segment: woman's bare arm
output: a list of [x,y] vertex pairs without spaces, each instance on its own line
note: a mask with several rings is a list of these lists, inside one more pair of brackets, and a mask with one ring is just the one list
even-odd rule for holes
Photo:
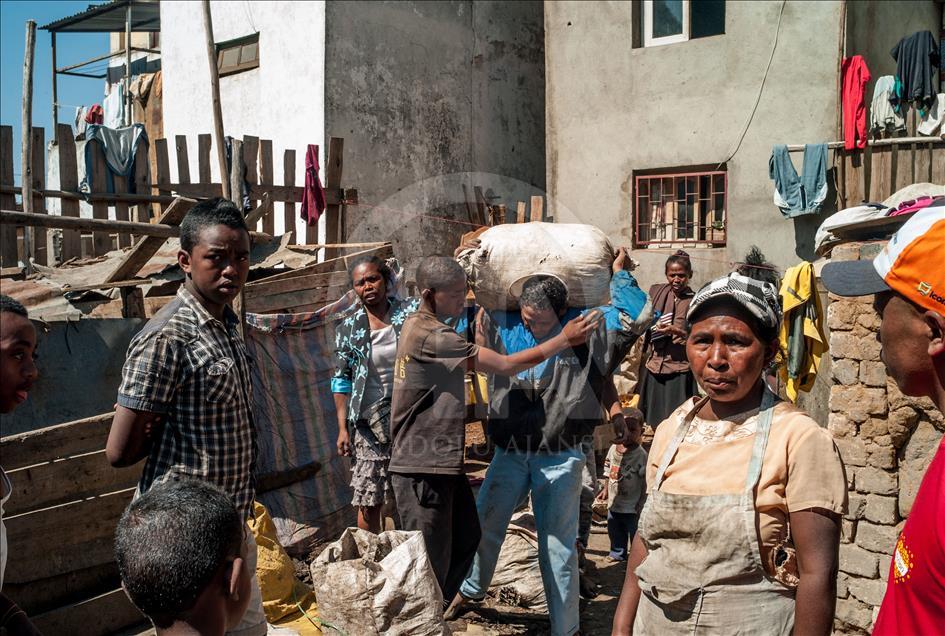
[[628,560],[624,584],[615,613],[611,636],[630,636],[633,632],[633,625],[640,599],[641,591],[634,571],[642,562],[647,555],[647,551],[638,533],[633,539]]
[[790,526],[796,549],[800,582],[796,594],[794,635],[799,636],[825,636],[831,634],[835,610],[840,532],[840,516],[830,511],[819,509],[809,509],[790,513]]

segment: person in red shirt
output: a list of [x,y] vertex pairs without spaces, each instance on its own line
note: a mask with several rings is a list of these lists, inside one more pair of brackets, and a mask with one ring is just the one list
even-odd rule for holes
[[[882,319],[879,335],[882,346],[882,358],[889,374],[905,395],[930,397],[940,411],[945,412],[945,270],[941,263],[945,241],[945,208],[937,206],[918,212],[903,225],[873,262],[865,261],[829,263],[823,269],[822,280],[829,291],[842,296],[858,296],[875,294],[874,307]],[[873,635],[921,636],[945,633],[945,442],[943,438],[925,474],[906,522],[895,546],[883,602],[874,626]]]

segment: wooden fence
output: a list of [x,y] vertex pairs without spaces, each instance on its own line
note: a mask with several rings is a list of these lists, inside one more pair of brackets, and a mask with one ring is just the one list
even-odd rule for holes
[[[106,192],[104,151],[94,140],[91,155],[93,181],[90,193],[81,193],[75,141],[70,125],[60,124],[56,151],[59,163],[59,190],[46,189],[45,132],[43,128],[32,128],[32,181],[35,213],[47,213],[46,200],[60,198],[62,216],[79,217],[80,200],[90,201],[93,219],[108,219],[111,206],[118,221],[155,222],[178,195],[198,199],[222,195],[222,185],[211,180],[211,134],[198,135],[196,153],[190,151],[186,136],[153,140],[157,171],[149,180],[147,149],[139,146],[130,185],[125,178],[115,177],[115,193]],[[249,187],[247,195],[254,209],[260,201],[268,201],[270,206],[258,221],[262,231],[272,236],[275,226],[275,203],[282,203],[285,228],[294,228],[304,187],[295,184],[297,150],[286,149],[282,157],[284,178],[282,184],[275,183],[273,172],[274,158],[272,141],[248,135],[241,139],[233,139],[230,174],[225,176],[234,187],[233,198],[238,201],[242,198],[244,178]],[[76,258],[99,256],[113,249],[131,246],[131,234],[101,232],[83,233],[77,230],[63,229],[60,247],[54,250],[44,228],[31,228],[3,225],[0,229],[0,267],[15,267],[29,255],[40,265],[54,265]],[[357,202],[357,190],[341,188],[343,164],[343,138],[330,138],[325,179],[327,244],[344,243],[343,217],[346,206]],[[0,126],[0,209],[12,211],[23,210],[15,199],[22,189],[14,185],[14,160],[11,126]],[[293,243],[317,243],[317,226],[306,226],[306,234],[302,242],[293,237]],[[176,182],[171,180],[169,143],[174,144],[178,178]],[[192,179],[190,164],[195,153],[197,164],[197,180]],[[326,249],[325,259],[339,255],[335,249]]]

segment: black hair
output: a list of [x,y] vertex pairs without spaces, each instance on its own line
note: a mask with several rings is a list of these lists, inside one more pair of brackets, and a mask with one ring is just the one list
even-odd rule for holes
[[199,241],[200,233],[204,228],[222,225],[250,233],[241,212],[234,203],[221,197],[200,201],[187,213],[180,225],[180,242],[182,249],[189,253]]
[[355,258],[349,265],[347,270],[349,278],[349,282],[353,283],[353,274],[356,268],[365,264],[370,264],[376,266],[378,270],[384,278],[389,287],[392,282],[393,276],[393,272],[384,260],[375,255],[363,255]]
[[9,296],[0,294],[0,313],[4,313],[7,312],[16,314],[29,319],[28,311],[23,304]]
[[664,269],[664,273],[668,272],[669,268],[672,264],[678,264],[683,266],[688,276],[691,276],[693,272],[690,258],[687,252],[678,249],[676,252],[668,257],[665,263]]
[[241,516],[228,496],[216,487],[203,481],[188,479],[157,484],[128,506],[118,522],[115,538],[115,555],[124,588],[135,605],[160,628],[168,628],[175,620],[185,619],[201,594],[211,582],[227,558],[237,556],[243,539],[243,524]]
[[778,289],[780,286],[780,276],[777,267],[773,264],[767,261],[766,257],[757,246],[752,245],[744,258],[744,262],[738,263],[735,271],[739,274],[759,281],[771,283]]
[[523,286],[519,301],[520,306],[541,310],[551,309],[556,315],[560,315],[567,307],[568,291],[566,287],[558,278],[551,276],[537,275],[527,280]]
[[465,272],[458,262],[451,258],[443,256],[432,256],[427,258],[418,266],[416,277],[417,285],[420,290],[429,289],[441,289],[461,281],[466,283],[466,276]]

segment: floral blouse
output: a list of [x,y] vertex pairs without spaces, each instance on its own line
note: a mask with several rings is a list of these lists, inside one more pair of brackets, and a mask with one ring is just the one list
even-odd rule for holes
[[[336,370],[331,382],[331,392],[350,394],[347,418],[349,425],[353,426],[361,416],[362,400],[367,380],[369,363],[371,358],[371,335],[370,325],[366,310],[361,303],[357,304],[344,312],[335,329],[335,348],[334,353]],[[410,298],[403,300],[391,298],[390,322],[398,338],[406,317],[418,310],[420,298]]]

